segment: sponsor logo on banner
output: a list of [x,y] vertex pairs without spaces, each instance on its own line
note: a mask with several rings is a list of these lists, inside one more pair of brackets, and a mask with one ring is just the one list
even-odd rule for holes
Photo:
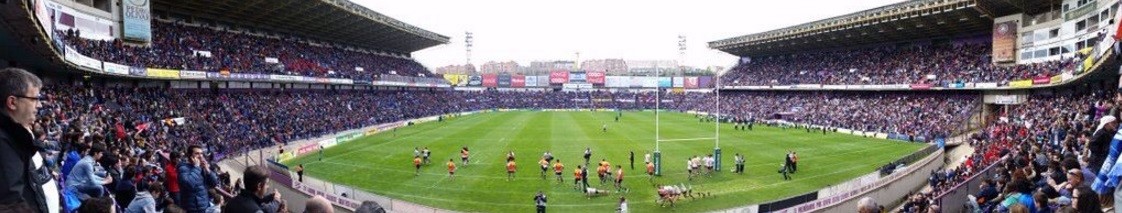
[[328,81],[332,84],[340,84],[349,85],[354,83],[353,80],[349,79],[337,78],[329,78]]
[[587,82],[587,77],[585,72],[569,72],[569,82],[572,83],[580,83]]
[[975,88],[997,88],[997,83],[975,83]]
[[963,83],[952,83],[948,85],[948,87],[953,88],[965,88],[965,84]]
[[1013,81],[1009,83],[1009,86],[1012,87],[1020,88],[1025,87],[1031,87],[1033,84],[1033,80],[1021,80],[1017,81]]
[[508,74],[500,74],[502,75],[498,75],[498,87],[508,88],[511,87],[511,76]]
[[108,62],[104,62],[103,64],[103,68],[104,72],[112,74],[123,75],[128,75],[129,73],[129,67],[124,65],[113,63]]
[[79,53],[71,47],[67,46],[65,52],[64,59],[73,63],[79,66],[96,69],[94,70],[98,71],[102,71],[101,61],[88,57]]
[[672,77],[672,86],[677,88],[684,87],[684,78],[682,77]]
[[269,79],[275,81],[299,81],[300,79],[300,77],[299,76],[279,75],[269,75]]
[[124,0],[121,1],[123,8],[121,12],[123,23],[123,35],[124,39],[129,40],[147,42],[151,42],[151,14],[150,10],[151,2],[150,0]]
[[482,86],[482,77],[477,75],[474,75],[469,77],[468,86]]
[[497,76],[494,74],[483,74],[482,78],[483,78],[482,82],[482,86],[487,87],[495,87],[498,85],[497,80]]
[[1057,84],[1063,81],[1062,75],[1055,75],[1057,76],[1052,76],[1050,79],[1050,83],[1053,84]]
[[1051,79],[1050,78],[1046,76],[1041,76],[1043,77],[1036,77],[1032,79],[1032,84],[1040,85],[1041,84],[1049,84]]
[[[525,86],[528,87],[535,87],[540,86],[544,82],[548,87],[548,82],[540,79],[545,79],[544,76],[525,76]],[[543,81],[541,82],[538,81]]]
[[588,72],[587,75],[587,79],[588,83],[603,85],[606,83],[606,76],[604,72]]
[[1013,61],[1018,32],[1018,27],[1019,23],[1016,21],[1004,21],[1006,22],[995,23],[993,28],[992,37],[992,57],[994,62],[1000,62]]
[[148,68],[147,71],[147,76],[150,77],[157,78],[161,78],[178,79],[180,76],[179,71],[177,70],[162,69]]
[[206,72],[200,71],[180,71],[180,78],[185,79],[205,79],[208,77],[207,76]]
[[570,77],[569,76],[569,72],[565,71],[554,71],[550,73],[549,78],[549,83],[554,84],[559,84],[568,83]]
[[709,76],[703,76],[698,78],[698,84],[699,88],[709,88],[714,86],[712,86],[713,82],[713,77]]
[[526,80],[524,75],[514,75],[511,79],[511,86],[517,88],[521,88],[526,86]]
[[930,84],[911,84],[910,87],[911,89],[916,90],[924,90],[929,89],[933,86]]
[[129,67],[129,75],[138,76],[147,76],[147,71],[145,68],[141,67]]
[[[310,152],[318,150],[320,145],[319,143],[310,143],[302,146],[296,150],[296,155],[303,155]],[[334,139],[333,137],[332,140]]]
[[659,87],[668,88],[673,86],[671,77],[657,77],[657,86]]
[[698,77],[687,77],[685,78],[684,87],[690,89],[698,88]]

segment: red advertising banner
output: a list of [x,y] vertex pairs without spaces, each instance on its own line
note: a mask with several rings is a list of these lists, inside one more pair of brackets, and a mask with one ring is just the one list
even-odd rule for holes
[[933,86],[930,84],[911,84],[910,87],[911,89],[916,90],[924,90],[929,89]]
[[685,78],[684,87],[690,89],[694,89],[699,87],[698,82],[698,77],[687,77]]
[[604,72],[588,72],[586,78],[588,83],[597,84],[597,85],[601,85],[605,84],[605,80],[606,76]]
[[1046,76],[1041,76],[1033,78],[1033,83],[1034,85],[1049,84],[1051,80],[1051,78]]
[[512,87],[517,88],[521,88],[526,86],[525,76],[523,75],[513,75],[511,79]]
[[550,77],[549,82],[552,84],[559,84],[568,83],[569,77],[569,72],[565,71],[554,71],[550,73]]
[[482,83],[483,87],[497,87],[498,85],[497,75],[495,74],[483,74],[483,81]]

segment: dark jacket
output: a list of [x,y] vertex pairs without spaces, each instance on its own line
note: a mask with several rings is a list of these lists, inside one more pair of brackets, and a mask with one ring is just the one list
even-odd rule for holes
[[212,171],[203,171],[202,167],[197,167],[188,163],[181,163],[178,168],[181,202],[180,206],[188,212],[204,212],[210,205],[211,200],[208,194],[208,190],[215,187],[218,182],[217,177]]
[[241,193],[227,202],[226,206],[223,207],[222,212],[239,212],[252,213],[256,212],[271,213],[279,211],[279,202],[273,199],[274,195],[267,195],[263,198],[258,198],[247,190]]
[[0,172],[0,188],[0,212],[25,211],[48,212],[45,196],[41,185],[50,181],[51,177],[45,165],[36,169],[31,159],[40,149],[34,145],[33,137],[29,131],[6,115],[0,114]]
[[1104,128],[1104,129],[1096,131],[1093,135],[1088,147],[1091,153],[1091,158],[1088,167],[1090,169],[1095,173],[1098,173],[1101,167],[1106,159],[1107,155],[1110,151],[1109,145],[1115,134],[1115,131],[1110,129]]

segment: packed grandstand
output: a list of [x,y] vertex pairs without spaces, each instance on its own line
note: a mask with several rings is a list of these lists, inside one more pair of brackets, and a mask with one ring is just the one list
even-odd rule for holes
[[[334,30],[313,30],[271,21],[260,25],[292,34],[260,33],[254,29],[189,20],[214,7],[158,0],[143,9],[150,31],[148,37],[116,33],[134,20],[117,14],[114,22],[91,19],[113,5],[133,4],[131,0],[87,5],[76,1],[26,0],[2,3],[3,29],[0,41],[19,50],[5,50],[0,91],[6,104],[0,120],[5,190],[0,198],[0,212],[107,212],[114,207],[120,212],[212,212],[239,208],[242,194],[264,193],[248,187],[266,178],[288,184],[278,186],[292,192],[277,201],[258,197],[257,208],[269,212],[310,210],[322,204],[339,211],[366,211],[377,206],[391,212],[417,211],[416,203],[402,208],[292,184],[296,170],[272,161],[280,156],[307,153],[303,141],[376,126],[495,109],[662,110],[721,116],[716,119],[729,125],[781,124],[938,146],[942,151],[916,152],[937,160],[884,162],[888,175],[848,182],[840,193],[819,192],[765,203],[742,203],[721,211],[798,212],[810,211],[909,212],[1113,212],[1117,185],[1122,173],[1118,157],[1122,142],[1117,132],[1122,103],[1117,70],[1118,1],[995,1],[927,0],[900,3],[797,26],[711,42],[710,47],[741,57],[736,65],[714,76],[642,76],[608,75],[602,70],[555,70],[546,75],[515,73],[436,74],[413,59],[409,53],[446,42],[448,38],[398,21],[344,0],[293,3],[307,8],[328,7],[316,13],[346,13],[348,21],[324,22],[332,28],[357,22],[380,33],[366,36]],[[284,19],[300,19],[294,8],[268,12]],[[230,15],[242,27],[262,20]],[[38,111],[14,110],[33,100]],[[250,165],[270,164],[266,171]]]

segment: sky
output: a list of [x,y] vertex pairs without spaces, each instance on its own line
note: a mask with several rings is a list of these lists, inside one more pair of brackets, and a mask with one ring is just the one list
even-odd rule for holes
[[782,28],[897,3],[902,0],[726,0],[722,1],[700,0],[687,1],[677,0],[418,0],[351,0],[356,3],[409,24],[449,37],[449,43],[428,48],[412,53],[415,59],[431,69],[448,65],[466,64],[465,43],[465,32],[472,32],[474,38],[471,62],[477,66],[489,61],[515,61],[526,67],[532,61],[563,60],[575,60],[580,52],[580,60],[618,58],[626,60],[678,60],[678,35],[686,36],[687,50],[684,64],[696,67],[721,66],[728,67],[734,63],[737,57],[708,47],[707,42]]

